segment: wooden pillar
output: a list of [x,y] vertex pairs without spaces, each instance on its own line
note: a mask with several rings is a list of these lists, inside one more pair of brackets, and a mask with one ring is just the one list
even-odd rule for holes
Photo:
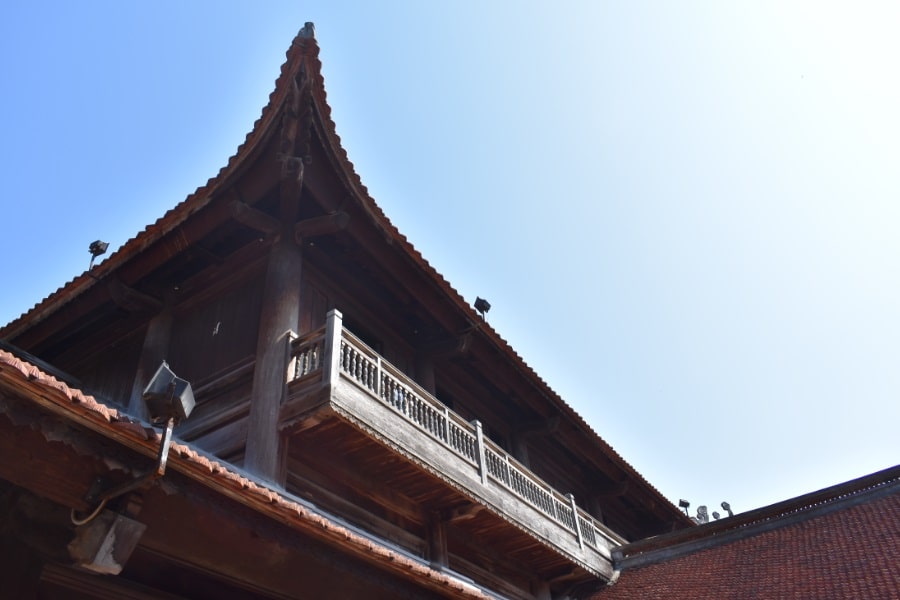
[[171,312],[168,308],[164,309],[149,321],[128,405],[128,413],[143,420],[148,420],[149,416],[142,400],[143,391],[168,353],[171,338],[173,319]]
[[439,512],[436,511],[429,514],[428,529],[428,556],[431,566],[439,570],[441,568],[449,565],[449,559],[447,543],[446,521]]
[[299,327],[302,251],[290,235],[282,235],[271,248],[265,281],[252,387],[248,431],[244,463],[247,472],[282,486],[284,477],[283,449],[277,426],[279,410],[286,392],[290,337]]

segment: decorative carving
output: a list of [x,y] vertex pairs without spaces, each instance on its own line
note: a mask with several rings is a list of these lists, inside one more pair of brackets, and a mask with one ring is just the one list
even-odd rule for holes
[[298,183],[302,185],[305,165],[311,163],[310,148],[312,117],[312,107],[311,80],[304,62],[291,82],[291,92],[284,107],[279,152],[277,158],[282,164],[282,178],[287,179],[293,175]]

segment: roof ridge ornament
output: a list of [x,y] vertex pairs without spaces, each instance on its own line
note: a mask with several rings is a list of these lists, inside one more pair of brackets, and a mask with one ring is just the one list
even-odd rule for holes
[[315,39],[315,27],[313,22],[305,22],[304,26],[298,33],[297,37],[302,38],[311,39]]

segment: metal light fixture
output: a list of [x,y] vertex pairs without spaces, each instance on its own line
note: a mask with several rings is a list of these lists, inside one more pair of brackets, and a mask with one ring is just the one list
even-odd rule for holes
[[[96,507],[87,517],[79,518],[73,508],[70,519],[77,527],[75,537],[68,547],[71,558],[84,569],[103,574],[119,574],[139,541],[147,526],[133,518],[104,508],[110,500],[134,490],[164,474],[174,426],[179,421],[188,418],[195,404],[192,388],[188,382],[177,377],[164,360],[142,394],[153,424],[166,423],[154,468],[140,476],[102,491],[90,490],[86,497],[88,504],[98,503]],[[97,487],[102,487],[103,482],[99,480]]]
[[91,255],[91,259],[88,271],[92,269],[94,261],[97,257],[106,253],[109,244],[100,240],[96,240],[89,245],[89,251]]
[[176,422],[187,419],[194,408],[195,402],[191,386],[189,382],[176,376],[167,363],[163,361],[150,381],[143,391],[142,398],[147,408],[153,423]]
[[177,377],[164,360],[144,390],[142,397],[150,415],[151,422],[156,425],[166,423],[157,455],[157,461],[154,468],[133,480],[125,482],[104,491],[90,491],[85,499],[91,504],[99,503],[96,509],[85,519],[77,519],[73,511],[72,520],[75,525],[86,524],[95,518],[109,501],[164,475],[173,430],[176,423],[188,418],[194,407],[195,402],[191,386],[186,380]]
[[485,314],[491,309],[491,304],[487,300],[480,297],[476,297],[474,304],[475,309],[481,314],[482,319],[485,319]]
[[683,509],[686,515],[689,516],[688,509],[690,506],[690,502],[686,500],[680,498],[679,503],[679,507]]

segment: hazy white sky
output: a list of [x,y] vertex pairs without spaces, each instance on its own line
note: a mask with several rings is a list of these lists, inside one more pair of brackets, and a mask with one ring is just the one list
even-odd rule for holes
[[0,322],[12,319],[89,266],[88,243],[100,237],[116,248],[215,174],[251,129],[270,93],[286,50],[304,21],[315,21],[330,105],[342,141],[373,197],[415,246],[470,301],[480,294],[493,304],[488,320],[588,422],[669,499],[716,506],[725,499],[741,512],[899,463],[900,363],[900,68],[900,6],[892,2],[454,2],[196,2],[110,3],[19,3],[0,9],[3,217],[0,223]]

